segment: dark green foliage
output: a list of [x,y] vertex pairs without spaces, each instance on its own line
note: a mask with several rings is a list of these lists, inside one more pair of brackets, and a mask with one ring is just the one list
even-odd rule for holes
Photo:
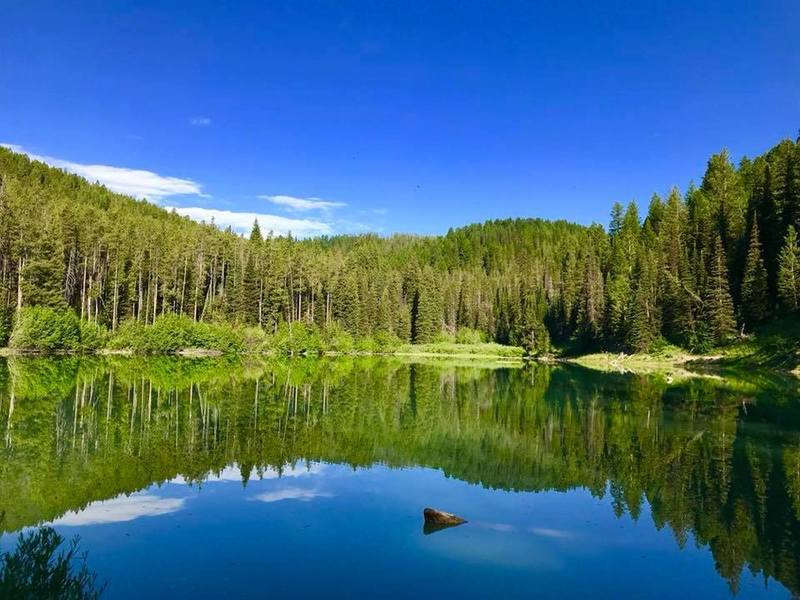
[[768,313],[768,305],[767,274],[763,259],[757,221],[755,221],[752,228],[742,283],[742,314],[746,324],[755,324],[764,320]]
[[796,312],[800,307],[800,249],[795,228],[790,224],[779,257],[777,284],[779,300],[783,308],[790,312]]
[[96,575],[90,572],[86,563],[86,555],[78,553],[78,537],[60,551],[65,539],[50,527],[42,527],[26,533],[20,533],[15,551],[4,553],[0,557],[0,597],[9,599],[40,600],[94,600],[101,596],[103,588],[96,585]]
[[704,303],[703,318],[704,325],[707,329],[707,334],[713,343],[720,344],[727,342],[735,332],[736,322],[734,316],[734,307],[730,292],[726,257],[722,244],[721,237],[716,235],[710,262],[710,272],[706,281],[703,299]]
[[7,306],[0,306],[0,348],[6,345],[11,335],[13,322],[13,310]]
[[196,322],[189,318],[176,315],[164,315],[157,318],[152,325],[146,325],[132,321],[125,322],[110,340],[107,346],[113,349],[122,349],[142,353],[173,353],[187,349],[202,349],[223,352],[235,352],[244,350],[245,330],[221,323]]
[[467,327],[460,327],[456,333],[455,342],[459,344],[478,344],[487,341],[484,336],[480,331]]
[[413,342],[419,344],[433,342],[442,329],[442,301],[440,287],[435,275],[431,269],[426,269],[420,277],[413,308]]
[[81,324],[76,314],[71,310],[58,310],[44,306],[24,307],[16,316],[13,330],[10,339],[10,346],[17,349],[47,352],[60,351],[76,351],[81,349]]
[[[577,350],[642,351],[663,339],[695,349],[707,348],[772,316],[776,307],[796,312],[800,298],[798,243],[787,241],[800,223],[800,145],[786,139],[763,155],[734,166],[726,151],[710,158],[700,187],[691,186],[683,198],[675,188],[664,198],[653,195],[643,222],[635,203],[613,205],[608,229],[532,219],[491,221],[459,228],[437,237],[358,235],[297,240],[262,231],[255,222],[248,237],[199,224],[0,148],[0,345],[8,337],[9,315],[30,307],[71,308],[82,323],[78,341],[57,342],[58,349],[93,349],[105,343],[105,329],[112,331],[110,346],[152,352],[175,351],[185,344],[225,351],[259,346],[261,337],[272,335],[285,351],[356,351],[383,339],[422,343],[453,339],[461,327],[476,330],[484,340],[523,346],[536,354],[567,345]],[[190,326],[186,323],[233,323],[230,327]],[[246,327],[259,327],[250,331],[253,342],[241,342]],[[28,339],[37,347],[51,344]],[[175,325],[174,337],[164,328]]]

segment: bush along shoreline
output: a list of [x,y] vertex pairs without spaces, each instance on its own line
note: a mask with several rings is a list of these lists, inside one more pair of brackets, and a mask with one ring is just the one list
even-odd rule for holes
[[521,359],[527,355],[524,348],[487,342],[479,331],[463,328],[453,335],[442,334],[434,342],[417,345],[407,343],[392,333],[378,332],[370,336],[355,337],[335,323],[323,328],[302,322],[280,323],[272,333],[259,327],[217,322],[195,321],[189,317],[172,314],[161,315],[150,324],[126,320],[113,332],[96,323],[80,319],[73,311],[38,306],[22,308],[7,327],[5,337],[0,339],[0,347],[7,345],[7,353],[30,354],[71,354],[124,353],[142,355],[270,354],[292,356],[375,354],[432,355],[440,356],[459,355]]
[[440,333],[431,343],[411,344],[390,333],[378,332],[369,336],[353,336],[335,322],[325,328],[299,321],[291,323],[282,322],[270,333],[259,327],[216,321],[195,321],[189,317],[166,313],[149,324],[128,320],[112,331],[96,323],[82,319],[72,310],[36,306],[23,308],[0,329],[0,355],[96,354],[169,355],[197,356],[250,354],[284,356],[378,355],[485,358],[496,360],[513,360],[566,361],[601,370],[616,369],[643,372],[673,368],[708,369],[733,367],[766,369],[800,376],[800,350],[794,341],[800,337],[800,321],[786,319],[767,324],[754,333],[705,353],[693,353],[671,344],[657,352],[622,355],[614,353],[576,353],[548,346],[545,351],[490,342],[482,332],[468,328],[461,328],[453,334]]

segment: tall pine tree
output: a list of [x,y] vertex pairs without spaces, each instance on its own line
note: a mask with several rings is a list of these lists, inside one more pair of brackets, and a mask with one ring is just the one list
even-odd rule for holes
[[768,311],[767,278],[767,273],[764,263],[759,236],[757,217],[753,221],[742,283],[742,299],[741,312],[746,324],[754,324],[762,321],[766,318]]
[[798,247],[797,234],[794,226],[789,226],[784,241],[778,260],[778,296],[783,309],[794,312],[800,308],[800,247]]
[[721,238],[718,234],[715,238],[710,264],[710,272],[706,281],[704,297],[704,320],[710,340],[715,343],[724,343],[734,334],[736,325],[733,302],[731,297],[726,258]]

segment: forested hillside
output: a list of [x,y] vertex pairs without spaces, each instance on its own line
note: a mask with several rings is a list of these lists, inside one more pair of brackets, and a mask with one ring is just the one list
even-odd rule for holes
[[260,231],[256,223],[248,238],[191,221],[146,202],[126,197],[0,147],[0,344],[7,342],[15,315],[27,307],[41,306],[74,311],[82,321],[115,331],[128,321],[150,324],[167,314],[183,315],[190,320],[258,326],[271,333],[286,323],[302,322],[321,331],[337,326],[359,338],[384,333],[416,344],[455,335],[459,328],[477,329],[487,338],[540,351],[566,343],[585,349],[646,350],[667,340],[695,350],[710,348],[777,316],[796,315],[800,304],[800,144],[785,140],[763,155],[734,165],[725,151],[711,157],[700,185],[653,196],[644,215],[635,204],[613,206],[607,232],[603,227],[528,219],[494,221],[453,230],[439,237],[361,235],[297,240]]

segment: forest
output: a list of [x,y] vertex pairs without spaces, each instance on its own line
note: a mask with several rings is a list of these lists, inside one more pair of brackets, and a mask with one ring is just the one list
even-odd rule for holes
[[295,330],[309,338],[348,340],[342,348],[372,339],[370,349],[405,343],[420,344],[470,338],[524,347],[531,355],[560,349],[643,352],[671,343],[699,353],[724,344],[774,319],[796,319],[800,305],[800,143],[786,139],[759,157],[733,162],[726,150],[710,157],[700,184],[653,195],[645,212],[634,203],[612,205],[608,227],[535,219],[497,220],[450,230],[444,236],[390,235],[335,236],[300,239],[263,232],[255,222],[249,236],[190,220],[145,201],[128,197],[0,147],[0,345],[48,349],[90,349],[144,345],[153,329],[191,345],[232,347],[246,340],[292,339]]

